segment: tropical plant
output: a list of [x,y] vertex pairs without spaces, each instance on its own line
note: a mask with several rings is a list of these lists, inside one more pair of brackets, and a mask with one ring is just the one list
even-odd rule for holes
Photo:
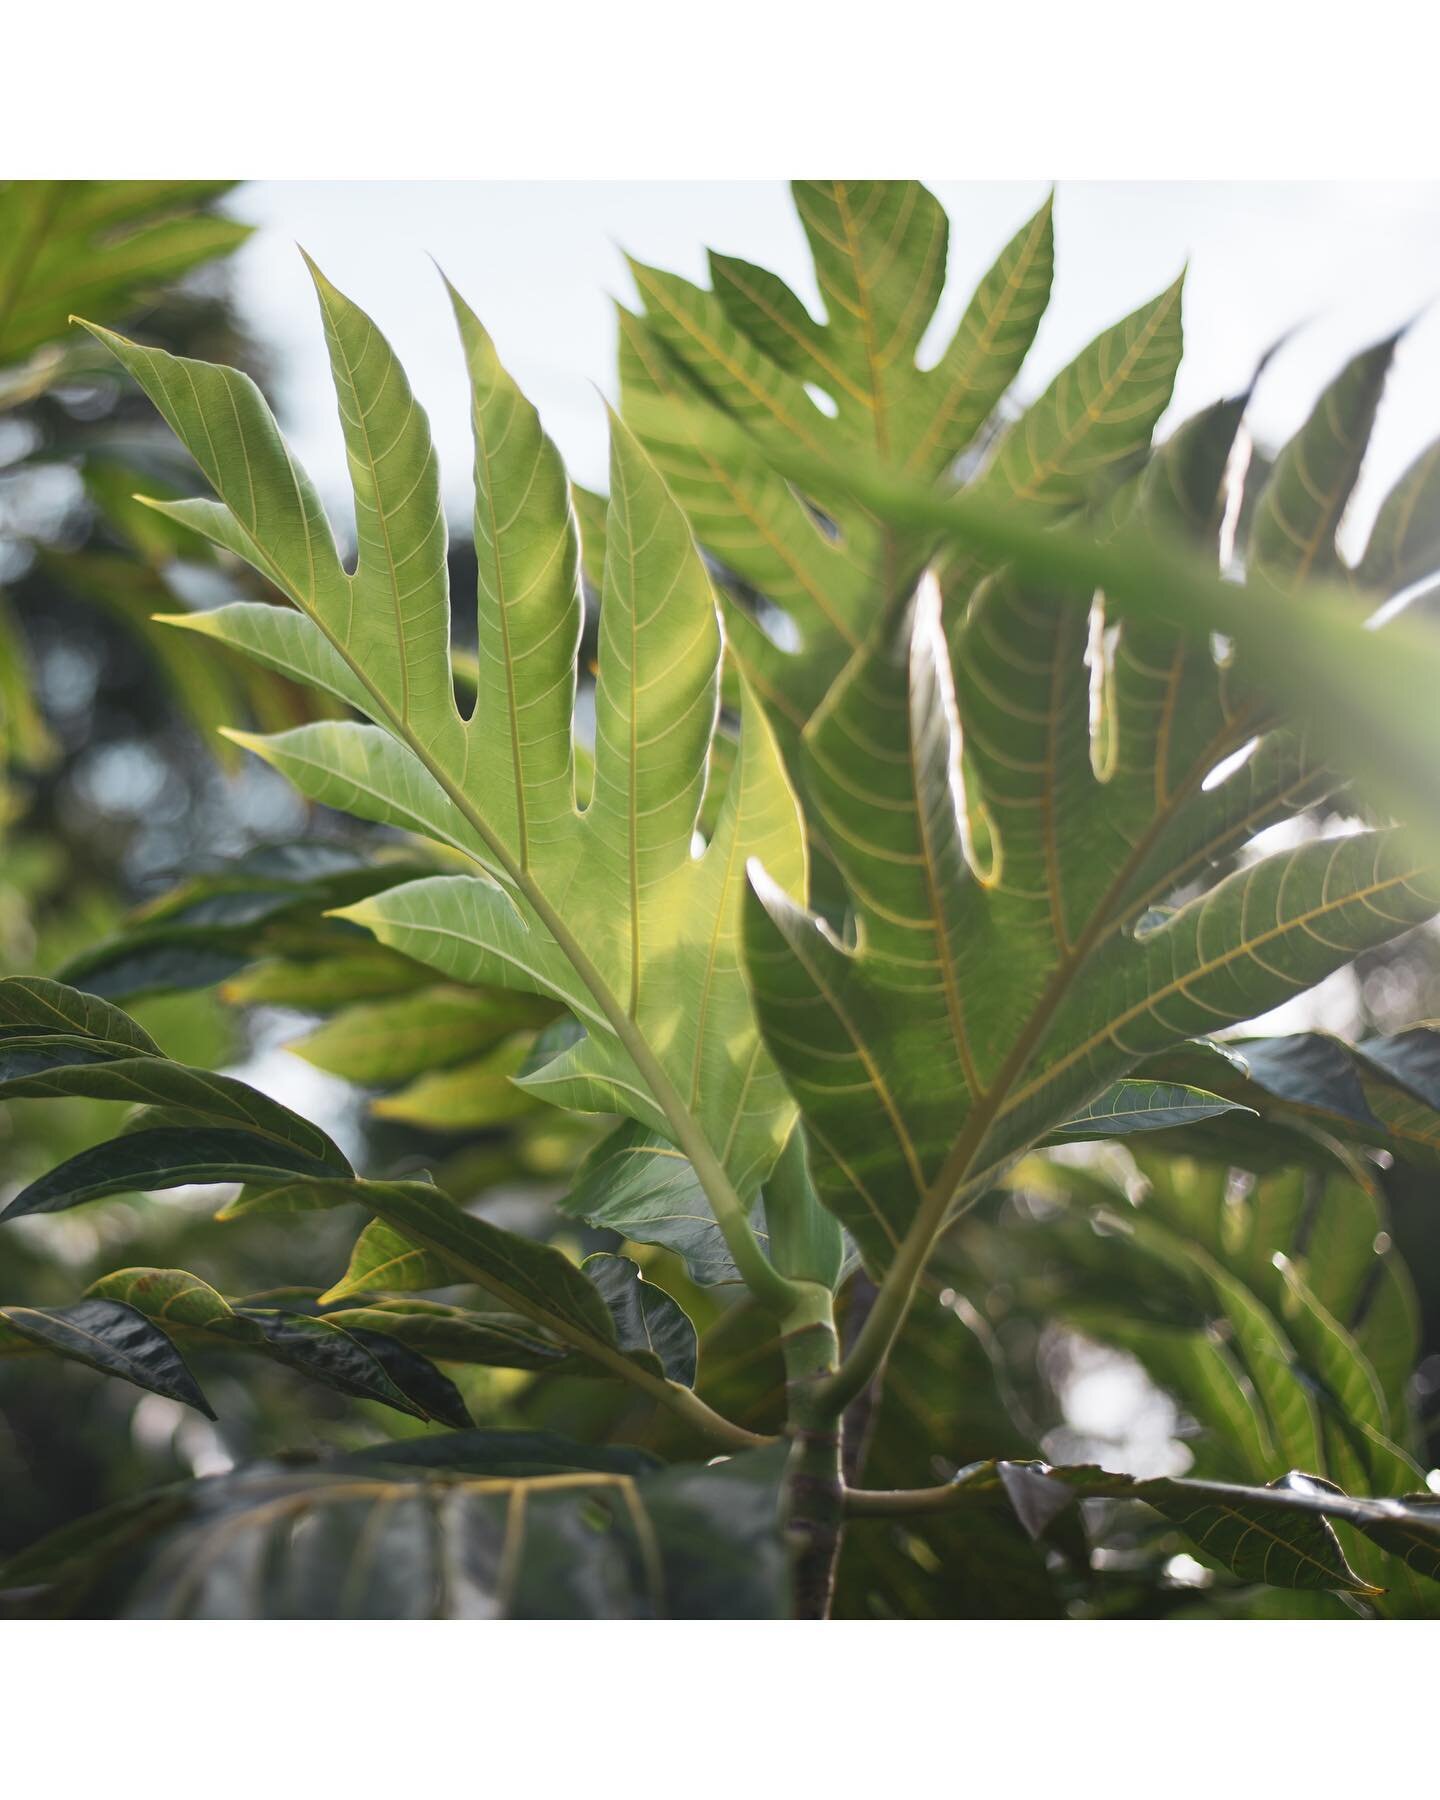
[[[1047,1466],[1012,1443],[921,1442],[892,1385],[941,1329],[925,1285],[959,1218],[1047,1143],[1224,1130],[1287,1106],[1278,1160],[1314,1143],[1310,1100],[1209,1043],[1440,911],[1429,840],[1389,822],[1258,855],[1252,840],[1324,800],[1351,805],[1334,734],[1281,705],[1250,627],[1217,650],[1213,629],[1315,604],[1327,653],[1375,670],[1396,646],[1331,618],[1307,584],[1343,572],[1334,543],[1390,361],[1387,345],[1349,364],[1250,500],[1244,587],[1215,575],[1243,397],[1217,405],[1151,449],[1181,353],[1179,284],[1099,338],[1009,425],[994,424],[1049,294],[1049,206],[1008,245],[932,370],[915,355],[944,283],[945,217],[916,183],[809,183],[796,190],[829,319],[822,327],[764,270],[717,258],[713,293],[639,269],[646,315],[624,321],[625,412],[611,421],[610,499],[577,496],[600,602],[593,755],[577,750],[582,541],[561,460],[473,312],[451,293],[473,401],[478,579],[473,705],[457,700],[440,484],[426,417],[379,328],[313,268],[354,486],[358,559],[347,571],[315,491],[246,377],[89,328],[154,400],[217,496],[152,503],[285,596],[171,619],[325,695],[348,714],[267,736],[230,732],[317,802],[407,834],[428,866],[339,872],[343,893],[276,884],[270,902],[197,894],[56,981],[0,984],[0,1094],[131,1101],[124,1130],[24,1186],[3,1215],[17,1221],[132,1191],[234,1181],[230,1217],[290,1219],[349,1205],[369,1215],[342,1278],[323,1294],[232,1297],[177,1268],[120,1269],[73,1306],[0,1309],[13,1353],[59,1352],[203,1409],[187,1355],[270,1359],[449,1432],[304,1466],[273,1462],[130,1501],[14,1559],[6,1582],[31,1608],[199,1614],[827,1614],[848,1529],[841,1601],[889,1582],[892,1609],[917,1612],[916,1569],[855,1569],[877,1520],[937,1529],[929,1561],[1061,1532],[1081,1569],[1075,1498],[1140,1500],[1241,1581],[1372,1595],[1393,1563],[1425,1582],[1440,1573],[1440,1518],[1395,1439],[1398,1393],[1343,1337],[1347,1302],[1318,1269],[1266,1279],[1190,1253],[1192,1285],[1253,1335],[1292,1299],[1310,1323],[1294,1330],[1347,1421],[1322,1443],[1261,1358],[1249,1373],[1277,1429],[1226,1419],[1252,1453],[1176,1479]],[[564,1243],[505,1229],[432,1180],[363,1177],[327,1132],[240,1081],[176,1062],[109,999],[189,927],[230,929],[228,975],[321,897],[337,943],[398,981],[378,1019],[343,1010],[319,1037],[367,1080],[408,1079],[479,1051],[492,1103],[614,1117],[561,1206],[627,1253],[573,1259]],[[585,1371],[636,1400],[575,1436],[469,1428],[464,1395],[436,1364],[516,1369],[538,1389]],[[1409,1130],[1423,1054],[1362,1046],[1367,1112],[1341,1135],[1372,1145]],[[1352,580],[1379,593],[1436,547],[1415,526],[1435,458],[1403,481]]]

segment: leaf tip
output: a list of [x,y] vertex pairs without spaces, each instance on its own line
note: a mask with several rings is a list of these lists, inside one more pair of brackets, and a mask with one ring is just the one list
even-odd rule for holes
[[479,330],[488,341],[488,336],[473,309],[435,256],[430,253],[430,259],[445,289],[450,305],[463,339],[467,330]]
[[323,300],[326,296],[338,296],[339,292],[305,247],[297,240],[295,246],[303,261],[317,291]]
[[637,287],[643,296],[648,291],[653,292],[657,290],[661,272],[632,254],[619,243],[612,240],[614,247],[625,263]]
[[748,884],[758,900],[769,910],[783,909],[790,911],[797,910],[796,902],[789,892],[769,871],[759,857],[747,857],[745,869]]
[[370,900],[362,900],[343,907],[328,909],[321,914],[323,918],[337,918],[369,928],[379,915],[372,909]]
[[82,315],[70,314],[67,322],[85,330],[95,339],[118,353],[118,347],[131,348],[131,342],[120,334],[108,328],[86,319]]
[[265,738],[260,735],[225,726],[216,727],[219,736],[239,747],[265,758]]
[[747,881],[758,898],[764,899],[770,895],[779,893],[778,885],[768,873],[760,859],[752,856],[746,859],[745,870]]

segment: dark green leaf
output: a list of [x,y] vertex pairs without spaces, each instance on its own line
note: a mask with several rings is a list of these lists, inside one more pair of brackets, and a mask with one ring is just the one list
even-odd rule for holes
[[79,1036],[124,1051],[161,1055],[159,1046],[134,1020],[104,1000],[47,979],[35,977],[10,977],[0,980],[0,1036],[6,1037]]
[[0,1588],[28,1595],[32,1614],[103,1611],[123,1617],[252,1618],[686,1618],[785,1617],[788,1611],[788,1556],[779,1521],[784,1449],[747,1453],[715,1466],[656,1467],[640,1453],[564,1445],[548,1434],[469,1433],[305,1471],[257,1467],[163,1491],[44,1541],[0,1571]]
[[634,1242],[661,1246],[682,1256],[691,1279],[703,1286],[738,1281],[739,1276],[708,1201],[688,1159],[658,1133],[627,1120],[585,1157],[568,1194],[559,1204],[566,1215],[612,1229]]
[[[1063,1616],[1063,1583],[1047,1562],[1046,1549],[1063,1547],[1032,1542],[1001,1494],[989,1503],[895,1520],[854,1519],[847,1524],[839,1572],[835,1614],[843,1618],[1058,1618]],[[889,1358],[863,1441],[863,1460],[855,1486],[898,1490],[933,1482],[938,1467],[964,1465],[1001,1447],[1019,1457],[1033,1450],[1002,1399],[985,1345],[953,1307],[922,1291]],[[1088,1565],[1082,1534],[1071,1561]]]
[[1146,1060],[1139,1072],[1165,1079],[1195,1077],[1261,1115],[1255,1122],[1234,1114],[1210,1123],[1178,1121],[1179,1144],[1255,1167],[1265,1158],[1316,1160],[1317,1154],[1341,1146],[1367,1145],[1388,1150],[1402,1160],[1431,1168],[1440,1166],[1440,1031],[1424,1025],[1354,1046],[1323,1032],[1228,1041],[1223,1062],[1203,1064],[1203,1040]]
[[[338,1322],[302,1314],[246,1308],[238,1314],[258,1326],[274,1356],[309,1377],[353,1397],[374,1400],[421,1419],[433,1416],[422,1399],[397,1381],[390,1367],[391,1353],[404,1350],[397,1342],[387,1342],[387,1356],[382,1359],[366,1344],[351,1336]],[[455,1411],[443,1404],[447,1398],[441,1390],[442,1410]],[[443,1380],[436,1371],[430,1371],[437,1382]],[[429,1378],[421,1377],[420,1386],[426,1386]]]
[[697,1340],[694,1326],[678,1303],[660,1287],[645,1280],[637,1264],[625,1257],[602,1253],[587,1258],[581,1269],[599,1291],[611,1314],[619,1347],[629,1355],[648,1357],[665,1377],[686,1387],[694,1387],[697,1361]]
[[[330,1321],[268,1309],[235,1309],[214,1288],[184,1270],[135,1268],[116,1272],[93,1285],[92,1293],[105,1299],[122,1300],[169,1329],[202,1334],[230,1346],[261,1348],[327,1386],[395,1406],[395,1389],[413,1404],[406,1409],[456,1429],[469,1425],[469,1415],[454,1385],[429,1363],[421,1347],[404,1342],[403,1335],[369,1328],[369,1321],[352,1312]],[[355,1356],[347,1337],[366,1354]]]
[[63,1210],[106,1195],[141,1190],[155,1190],[198,1183],[271,1180],[297,1174],[329,1179],[335,1174],[331,1165],[294,1147],[251,1131],[200,1129],[160,1129],[135,1132],[81,1152],[26,1187],[0,1214],[0,1220],[37,1213]]
[[0,1306],[0,1320],[30,1343],[195,1408],[211,1419],[215,1416],[178,1351],[162,1331],[134,1307],[115,1300],[92,1298],[61,1308],[35,1308],[18,1305]]
[[240,971],[250,959],[246,952],[217,941],[208,941],[198,932],[186,941],[125,938],[114,941],[105,951],[72,960],[62,971],[70,981],[94,995],[133,1000],[148,995],[211,987]]
[[1181,1127],[1230,1112],[1252,1110],[1198,1088],[1157,1081],[1127,1080],[1114,1085],[1076,1116],[1057,1129],[1056,1140],[1100,1138]]
[[452,1433],[373,1445],[341,1458],[350,1467],[397,1467],[501,1478],[519,1478],[584,1471],[637,1477],[658,1471],[665,1465],[647,1450],[625,1445],[581,1444],[549,1430],[507,1431],[471,1429]]
[[[0,1098],[28,1098],[79,1095],[97,1099],[129,1102],[146,1110],[134,1117],[126,1131],[144,1130],[151,1122],[177,1123],[183,1114],[198,1127],[231,1126],[274,1140],[278,1151],[297,1153],[337,1177],[351,1174],[349,1162],[324,1132],[254,1088],[234,1078],[186,1067],[159,1056],[111,1056],[95,1061],[92,1040],[53,1038],[43,1041],[12,1039],[0,1043]],[[246,1153],[253,1167],[255,1153]]]
[[565,1346],[542,1334],[524,1316],[478,1312],[430,1300],[414,1299],[383,1299],[346,1307],[332,1316],[348,1330],[362,1329],[386,1334],[423,1355],[443,1361],[543,1370],[566,1362],[570,1355]]
[[1440,441],[1425,449],[1403,474],[1380,507],[1357,576],[1361,583],[1391,595],[1433,574],[1440,564]]
[[354,1319],[342,1316],[327,1322],[336,1324],[376,1360],[394,1383],[426,1418],[453,1429],[463,1430],[471,1424],[470,1414],[455,1384],[431,1363],[426,1355],[387,1332],[371,1329]]
[[1216,1559],[1240,1580],[1305,1589],[1328,1589],[1366,1594],[1375,1591],[1347,1565],[1326,1514],[1358,1522],[1396,1519],[1406,1511],[1398,1502],[1353,1500],[1309,1478],[1295,1477],[1261,1488],[1179,1479],[1137,1480],[1091,1468],[1052,1468],[1045,1464],[987,1463],[963,1472],[956,1482],[978,1496],[997,1487],[1006,1493],[1029,1531],[1041,1536],[1058,1513],[1080,1496],[1141,1499],[1179,1527],[1201,1552]]

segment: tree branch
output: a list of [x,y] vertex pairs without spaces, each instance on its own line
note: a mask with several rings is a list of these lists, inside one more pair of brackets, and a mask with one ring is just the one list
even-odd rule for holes
[[896,1517],[947,1511],[968,1497],[960,1484],[951,1483],[941,1486],[916,1489],[886,1490],[865,1490],[846,1488],[842,1496],[844,1515],[851,1517]]

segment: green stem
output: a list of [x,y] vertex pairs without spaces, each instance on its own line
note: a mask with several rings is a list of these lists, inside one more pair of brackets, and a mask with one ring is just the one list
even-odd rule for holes
[[896,1517],[947,1511],[969,1497],[959,1485],[948,1484],[929,1488],[893,1490],[871,1490],[845,1489],[842,1496],[843,1513],[848,1517]]
[[751,1432],[716,1411],[691,1390],[669,1380],[647,1376],[631,1364],[621,1368],[628,1361],[622,1355],[615,1364],[608,1358],[599,1358],[623,1379],[630,1382],[711,1442],[732,1451],[762,1447],[774,1442],[774,1438]]
[[785,1521],[793,1555],[794,1609],[797,1618],[823,1619],[829,1616],[844,1519],[840,1413],[823,1398],[825,1384],[839,1360],[832,1294],[817,1284],[805,1284],[809,1291],[793,1311],[780,1340],[787,1376],[787,1409],[792,1448],[786,1480]]
[[912,1224],[880,1286],[874,1304],[842,1366],[823,1383],[823,1399],[838,1415],[866,1389],[879,1371],[890,1348],[900,1332],[914,1298],[923,1269],[948,1208],[948,1196],[940,1196],[932,1189]]

